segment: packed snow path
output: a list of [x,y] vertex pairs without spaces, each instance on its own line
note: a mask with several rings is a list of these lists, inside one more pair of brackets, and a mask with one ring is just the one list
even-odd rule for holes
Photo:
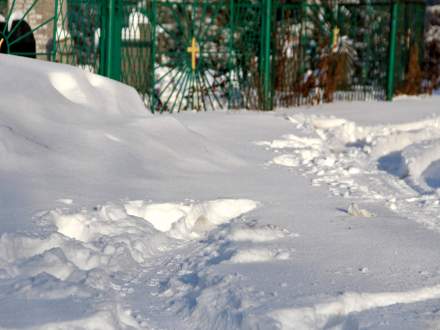
[[437,218],[439,99],[405,100],[389,103],[349,103],[271,113],[227,112],[149,116],[132,89],[73,68],[0,55],[4,75],[0,77],[2,100],[0,117],[0,329],[370,329],[439,329],[440,244]]

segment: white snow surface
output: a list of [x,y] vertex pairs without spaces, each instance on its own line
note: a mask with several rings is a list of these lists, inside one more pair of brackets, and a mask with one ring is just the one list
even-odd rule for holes
[[440,325],[440,266],[437,259],[440,254],[440,97],[400,99],[392,103],[338,103],[311,108],[282,109],[275,112],[226,111],[153,116],[147,112],[136,92],[130,87],[68,66],[0,55],[0,239],[0,329],[399,329],[438,329]]

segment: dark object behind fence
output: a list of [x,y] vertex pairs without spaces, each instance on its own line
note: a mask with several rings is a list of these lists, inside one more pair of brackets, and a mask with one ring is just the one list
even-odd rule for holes
[[0,53],[18,55],[32,58],[36,58],[36,43],[34,35],[32,30],[28,23],[23,19],[13,20],[10,26],[5,22],[0,22]]

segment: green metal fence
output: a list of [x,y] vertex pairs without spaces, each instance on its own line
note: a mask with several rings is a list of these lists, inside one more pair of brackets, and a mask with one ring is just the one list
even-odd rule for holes
[[[151,111],[206,110],[224,108],[272,109],[278,107],[346,100],[391,99],[397,93],[420,93],[425,3],[421,0],[170,0],[52,0],[52,14],[39,23],[31,22],[31,28],[38,42],[41,29],[52,37],[46,52],[35,52],[57,62],[66,63],[124,82],[135,87],[143,97]],[[30,0],[23,19],[28,21],[36,7],[51,0]],[[8,45],[16,43],[18,38],[4,27],[2,36]],[[11,0],[8,13],[14,10],[15,0]],[[12,52],[8,49],[1,48],[2,52]]]
[[385,98],[389,60],[389,42],[392,7],[390,3],[338,1],[324,4],[290,3],[278,3],[274,42],[275,55],[273,60],[275,67],[274,81],[275,104],[281,106],[337,100],[350,100],[381,99]]

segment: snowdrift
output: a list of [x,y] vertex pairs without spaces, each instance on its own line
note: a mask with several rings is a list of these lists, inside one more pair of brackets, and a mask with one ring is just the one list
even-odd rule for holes
[[[424,224],[436,230],[440,230],[440,223],[437,219],[437,198],[440,193],[440,120],[439,116],[431,116],[426,119],[411,121],[389,125],[361,125],[351,120],[329,116],[296,114],[288,117],[289,121],[297,127],[301,135],[289,134],[272,141],[262,141],[257,144],[275,150],[278,154],[272,160],[272,164],[301,169],[313,177],[313,185],[329,184],[329,189],[334,195],[349,198],[364,198],[379,201],[384,200],[390,209]],[[408,207],[408,203],[416,203],[423,209],[424,215],[417,214],[412,207]]]
[[[90,204],[132,195],[140,196],[151,183],[165,176],[180,175],[183,171],[189,176],[193,173],[209,173],[223,171],[228,168],[243,165],[242,161],[216,145],[192,132],[171,116],[154,117],[147,110],[134,89],[120,83],[68,66],[0,54],[0,99],[0,179],[2,183],[0,190],[0,209],[8,215],[15,215],[10,226],[3,226],[0,231],[15,230],[16,223],[30,216],[35,209],[52,208],[56,200],[64,198],[78,200]],[[84,199],[84,192],[88,192],[88,197]]]
[[[0,55],[0,99],[0,270],[0,327],[40,329],[117,329],[148,328],[145,318],[133,317],[131,309],[118,302],[118,296],[134,293],[117,284],[134,278],[169,250],[185,241],[200,238],[206,232],[227,223],[256,208],[259,203],[243,199],[223,199],[206,202],[154,203],[144,200],[131,200],[130,196],[143,196],[154,187],[159,192],[163,178],[172,183],[174,177],[187,177],[190,182],[196,175],[222,173],[246,164],[241,159],[188,129],[172,116],[153,117],[147,110],[134,88],[72,67],[17,57]],[[26,309],[28,314],[19,317],[18,311]],[[169,199],[176,195],[165,191]]]

